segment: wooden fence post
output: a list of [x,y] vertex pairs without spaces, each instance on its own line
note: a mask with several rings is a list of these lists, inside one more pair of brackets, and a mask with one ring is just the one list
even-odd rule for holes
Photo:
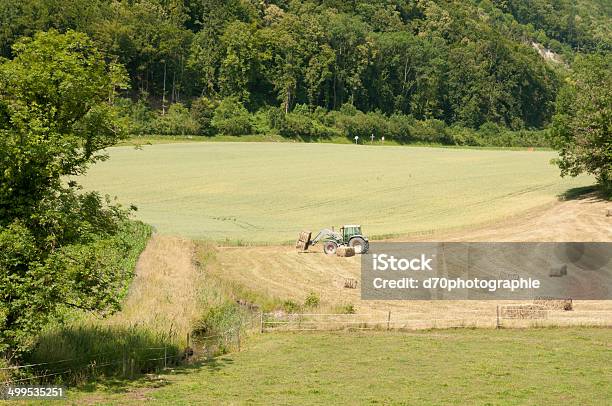
[[264,331],[264,315],[263,310],[260,315],[260,333],[263,333]]
[[164,346],[164,369],[167,369],[167,348],[168,347]]
[[126,366],[127,361],[126,357],[126,348],[124,343],[123,347],[122,356],[122,376],[125,377],[126,377],[127,369],[127,364]]
[[500,327],[500,318],[499,305],[497,305],[496,308],[496,329],[499,329]]
[[390,322],[391,316],[391,312],[389,309],[388,313],[387,326],[387,330],[390,330]]

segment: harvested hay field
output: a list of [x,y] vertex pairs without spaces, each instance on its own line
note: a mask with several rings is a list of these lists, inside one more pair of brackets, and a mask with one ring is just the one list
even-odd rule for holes
[[[211,239],[225,244],[254,243],[294,243],[298,232],[304,229],[317,230],[321,228],[358,222],[364,226],[364,232],[371,237],[401,235],[428,235],[439,230],[472,228],[476,224],[495,221],[554,203],[559,195],[572,188],[587,186],[594,181],[589,177],[560,179],[557,168],[549,163],[556,153],[543,151],[512,151],[409,147],[276,143],[202,143],[148,145],[141,150],[127,147],[109,148],[110,160],[95,165],[81,181],[85,188],[116,196],[124,205],[135,204],[139,209],[138,218],[156,227],[159,232],[197,239]],[[328,176],[329,167],[356,163],[360,170],[338,182],[336,176]]]
[[[284,299],[289,299],[302,304],[310,291],[319,295],[321,302],[320,313],[334,312],[339,308],[351,303],[358,315],[370,315],[372,321],[386,320],[389,310],[392,314],[392,321],[397,328],[425,328],[445,326],[445,321],[452,320],[451,326],[458,325],[481,327],[494,327],[497,306],[511,304],[515,302],[488,301],[361,301],[359,285],[357,289],[347,288],[347,281],[360,279],[359,256],[347,258],[326,255],[320,252],[298,253],[293,249],[285,247],[220,247],[216,253],[217,263],[214,270],[220,276],[264,295]],[[612,324],[612,301],[573,301],[574,312],[559,310],[546,319],[550,325],[592,324],[597,325]]]
[[[497,306],[513,304],[513,302],[477,301],[361,301],[359,289],[346,288],[346,280],[360,280],[360,256],[345,258],[324,255],[316,245],[307,253],[297,252],[293,247],[277,246],[262,247],[217,247],[217,270],[223,278],[234,281],[266,295],[303,302],[307,294],[312,291],[318,294],[324,307],[321,311],[332,311],[339,306],[352,304],[359,315],[370,314],[377,320],[384,319],[391,310],[394,320],[407,320],[407,326],[420,326],[418,320],[445,320],[451,318],[465,321],[466,325],[490,327],[494,324]],[[605,207],[610,204],[592,197],[562,202],[537,215],[531,215],[522,220],[515,219],[492,226],[460,235],[456,233],[449,237],[437,235],[430,239],[474,241],[554,241],[561,235],[565,241],[612,241],[612,220],[605,216]],[[551,325],[599,325],[612,323],[612,301],[572,301],[573,311],[551,309],[546,320]]]

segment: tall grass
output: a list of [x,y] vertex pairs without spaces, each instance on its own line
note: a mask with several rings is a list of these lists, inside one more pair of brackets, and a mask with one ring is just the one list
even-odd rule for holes
[[[48,380],[77,384],[101,377],[129,378],[179,363],[190,355],[214,355],[232,350],[238,345],[237,339],[254,325],[256,310],[236,303],[239,297],[247,303],[257,303],[267,309],[277,306],[280,300],[267,298],[221,278],[213,271],[216,259],[214,245],[210,243],[196,243],[182,238],[155,235],[140,256],[136,270],[120,312],[104,319],[74,311],[70,323],[50,326],[40,333],[35,347],[25,361],[30,364],[43,364],[30,368],[19,369],[12,379],[49,375],[38,382]],[[126,266],[135,264],[140,251],[126,259]],[[135,243],[133,247],[144,247],[144,240],[141,245]],[[143,238],[149,234],[139,234]]]
[[100,377],[133,377],[141,374],[159,370],[165,366],[178,364],[182,355],[171,330],[166,333],[156,331],[140,326],[109,326],[85,323],[51,328],[41,334],[36,349],[28,356],[28,362],[34,364],[42,364],[23,371],[25,376],[43,376],[43,381],[63,382],[69,384],[78,384]]

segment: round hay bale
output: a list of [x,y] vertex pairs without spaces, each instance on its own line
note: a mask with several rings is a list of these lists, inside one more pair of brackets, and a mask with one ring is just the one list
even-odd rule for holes
[[336,252],[338,256],[343,257],[351,257],[355,255],[355,249],[352,247],[345,246],[341,246],[337,248]]

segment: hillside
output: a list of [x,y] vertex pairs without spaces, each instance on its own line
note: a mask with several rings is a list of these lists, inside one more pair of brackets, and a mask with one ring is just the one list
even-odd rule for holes
[[[117,87],[125,89],[120,104],[134,132],[211,134],[211,110],[228,98],[226,114],[234,119],[230,125],[214,124],[218,131],[242,133],[262,131],[261,126],[285,133],[304,136],[328,136],[335,117],[320,118],[325,111],[335,111],[348,104],[361,111],[406,116],[408,120],[439,120],[442,124],[478,128],[488,123],[516,130],[546,127],[550,122],[556,95],[576,52],[609,53],[612,48],[612,10],[605,0],[535,0],[407,1],[387,0],[365,1],[308,0],[304,1],[272,0],[186,1],[30,0],[26,1],[4,0],[0,3],[0,56],[12,57],[11,46],[23,36],[30,36],[40,29],[74,30],[86,32],[109,60],[123,65],[128,75],[127,81],[118,80]],[[316,112],[318,116],[284,121],[277,113],[295,110]],[[177,107],[158,125],[151,127],[151,108],[165,112],[173,105]],[[239,119],[244,106],[251,112],[261,112],[251,122]],[[555,63],[540,56],[535,46],[559,56]],[[185,114],[178,102],[192,107],[191,116]],[[313,125],[324,128],[318,131],[303,129]],[[375,123],[370,125],[371,131],[380,130]]]

